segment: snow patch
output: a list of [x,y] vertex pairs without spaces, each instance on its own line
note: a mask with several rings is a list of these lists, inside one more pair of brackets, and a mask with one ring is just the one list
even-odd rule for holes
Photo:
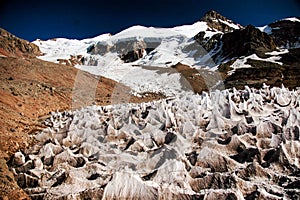
[[300,19],[299,19],[295,17],[290,17],[292,18],[286,18],[281,21],[286,20],[294,22],[300,22]]
[[269,55],[275,56],[285,54],[289,52],[289,50],[287,49],[282,49],[282,50],[270,52],[267,52],[264,54]]
[[170,30],[186,36],[186,37],[191,38],[195,36],[197,34],[202,31],[207,31],[208,27],[209,28],[206,22],[197,22],[191,25],[185,25],[179,26],[172,28],[168,29]]
[[234,29],[239,29],[241,28],[237,25],[233,23],[231,23],[227,21],[221,20],[223,19],[218,19],[218,20],[227,25],[230,27],[232,27]]
[[270,26],[266,25],[267,26],[259,27],[255,27],[257,28],[262,32],[264,32],[268,34],[272,34],[272,28]]
[[255,54],[253,54],[249,56],[242,58],[237,59],[231,66],[231,68],[234,68],[228,72],[228,75],[232,75],[235,71],[236,69],[245,68],[251,68],[252,66],[248,64],[246,64],[247,60],[249,59],[262,61],[275,63],[280,65],[284,65],[283,64],[282,62],[277,62],[282,58],[280,56],[276,56],[282,54],[287,53],[288,50],[284,50],[280,52],[275,51],[273,52],[265,53],[268,55],[274,55],[268,58],[261,58],[259,57]]

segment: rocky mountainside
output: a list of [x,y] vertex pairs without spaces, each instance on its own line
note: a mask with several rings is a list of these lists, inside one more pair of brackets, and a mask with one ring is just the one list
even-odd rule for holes
[[38,46],[25,40],[21,39],[17,37],[5,30],[1,28],[0,29],[0,56],[6,56],[13,57],[11,56],[20,57],[34,57],[42,55],[41,51],[40,51]]
[[271,37],[267,34],[261,31],[250,25],[245,27],[245,28],[241,30],[237,30],[227,34],[224,34],[221,40],[222,44],[223,44],[222,49],[222,54],[221,56],[225,58],[225,59],[251,55],[255,53],[255,54],[264,56],[264,53],[274,51],[276,50],[276,46],[274,42]]
[[[235,88],[242,88],[246,85],[253,87],[259,88],[265,83],[274,86],[279,86],[283,84],[290,88],[295,88],[299,86],[300,50],[299,41],[300,35],[299,30],[300,22],[299,18],[289,18],[277,21],[263,27],[255,27],[250,25],[215,35],[208,40],[203,39],[204,32],[199,32],[194,38],[212,57],[216,64],[218,64],[218,71],[222,74],[224,86],[227,88],[237,87]],[[218,16],[222,19],[217,13],[212,16]]]
[[[284,85],[292,89],[299,87],[300,81],[299,82],[300,75],[299,71],[300,55],[300,49],[298,48],[296,49],[290,49],[288,53],[281,55],[281,57],[278,61],[278,63],[257,60],[250,57],[246,59],[245,65],[249,65],[250,67],[236,69],[234,73],[228,76],[228,71],[231,70],[232,62],[225,63],[220,65],[220,71],[224,70],[225,73],[227,73],[226,77],[224,80],[224,84],[228,88],[234,87],[242,89],[246,85],[253,87],[260,88],[264,83],[270,85],[274,86],[278,86]],[[240,62],[238,60],[233,62]]]

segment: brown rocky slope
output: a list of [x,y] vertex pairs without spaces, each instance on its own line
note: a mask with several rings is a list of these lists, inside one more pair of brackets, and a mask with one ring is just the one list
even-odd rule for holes
[[27,57],[33,57],[37,56],[42,55],[41,51],[39,49],[35,44],[31,43],[28,41],[21,39],[17,37],[5,30],[1,28],[0,29],[0,55],[4,56],[8,56]]

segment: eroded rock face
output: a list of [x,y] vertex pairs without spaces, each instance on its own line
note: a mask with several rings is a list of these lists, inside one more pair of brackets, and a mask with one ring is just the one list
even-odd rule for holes
[[200,32],[194,36],[195,41],[203,47],[210,55],[214,60],[214,62],[220,64],[227,60],[239,57],[252,55],[254,53],[261,57],[266,57],[265,53],[268,52],[275,51],[277,48],[276,44],[273,39],[274,37],[264,32],[262,32],[258,29],[251,25],[245,27],[233,28],[226,31],[222,30],[210,37],[206,37],[206,32]]
[[221,38],[223,34],[220,33],[216,34],[209,38],[204,38],[205,36],[205,32],[199,32],[194,38],[206,51],[211,52],[212,50],[220,48],[221,44]]
[[222,46],[222,41],[221,39],[224,34],[232,32],[236,30],[243,29],[244,27],[228,19],[215,11],[212,10],[208,12],[201,18],[201,21],[206,22],[206,23],[208,27],[207,31],[217,32],[211,36],[212,37],[206,35],[206,32],[202,31],[195,35],[194,37],[195,41],[199,43],[207,52],[210,52],[211,56],[215,58],[214,54],[221,50]]
[[258,90],[247,87],[243,90],[233,89],[213,92],[209,94],[184,96],[179,99],[171,99],[139,104],[129,104],[101,107],[95,106],[83,108],[79,110],[54,113],[44,123],[48,127],[36,136],[38,144],[22,153],[18,152],[12,160],[11,167],[20,186],[34,199],[141,199],[271,199],[299,199],[299,169],[300,148],[299,135],[300,120],[299,100],[300,90],[289,91],[285,88],[272,88],[265,86]]

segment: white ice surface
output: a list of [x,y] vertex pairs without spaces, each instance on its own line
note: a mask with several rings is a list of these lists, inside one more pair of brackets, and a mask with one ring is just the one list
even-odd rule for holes
[[108,39],[111,37],[110,34],[104,34],[95,37],[81,40],[61,38],[51,39],[45,41],[38,39],[32,42],[35,44],[40,47],[41,52],[45,54],[45,55],[39,57],[40,59],[52,62],[57,62],[57,59],[69,59],[71,54],[72,55],[87,55],[87,49],[90,45],[95,44],[100,41],[103,41]]
[[[138,25],[130,27],[114,35],[106,34],[101,35],[94,38],[81,40],[60,38],[48,40],[47,41],[37,40],[33,42],[40,47],[41,51],[46,54],[38,58],[52,62],[57,62],[57,59],[68,59],[72,55],[77,55],[90,56],[87,52],[88,47],[99,42],[108,45],[113,45],[119,42],[130,41],[134,40],[148,42],[163,42],[160,48],[159,57],[162,58],[154,62],[150,61],[146,62],[149,57],[141,62],[148,65],[155,64],[165,67],[165,62],[172,61],[173,64],[184,59],[186,64],[195,65],[197,62],[190,58],[192,56],[186,55],[191,52],[183,53],[182,49],[184,46],[189,44],[191,38],[201,31],[205,31],[205,38],[209,38],[218,33],[217,31],[209,31],[206,22],[195,22],[194,24],[188,25],[183,25],[171,28],[146,27]],[[102,57],[98,59],[100,60],[107,59]],[[114,59],[117,59],[117,54]]]
[[287,49],[282,49],[282,50],[270,52],[267,52],[264,54],[269,55],[275,56],[285,54],[289,52],[289,50]]
[[177,95],[182,92],[182,87],[180,81],[181,77],[179,73],[163,73],[161,74],[157,73],[157,70],[151,70],[145,69],[141,67],[134,67],[128,64],[124,64],[120,66],[116,65],[107,65],[106,67],[92,66],[77,65],[76,67],[81,70],[86,71],[93,74],[106,77],[112,79],[121,83],[131,88],[133,92],[140,93],[152,92],[157,93],[162,93],[168,96],[172,96]]

